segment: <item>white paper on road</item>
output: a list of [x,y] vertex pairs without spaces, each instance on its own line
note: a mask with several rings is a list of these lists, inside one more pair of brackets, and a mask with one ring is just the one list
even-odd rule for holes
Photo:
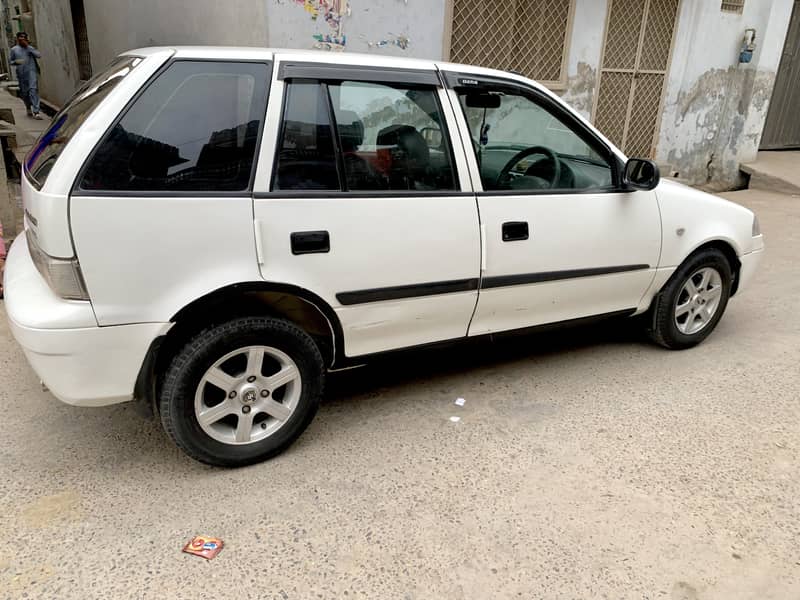
[[455,400],[455,404],[459,406],[464,406],[465,404],[465,399],[463,398],[458,398]]
[[451,416],[450,419],[450,421],[455,423],[460,421],[461,419],[461,417],[455,416]]

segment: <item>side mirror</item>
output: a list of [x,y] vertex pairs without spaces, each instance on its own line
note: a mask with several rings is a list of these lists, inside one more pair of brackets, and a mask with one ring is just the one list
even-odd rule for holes
[[627,189],[648,191],[656,188],[660,181],[660,172],[658,167],[653,161],[646,159],[632,158],[626,163],[623,175],[623,186]]
[[442,148],[443,136],[442,132],[439,128],[427,127],[421,130],[421,134],[427,145],[430,149],[438,149]]

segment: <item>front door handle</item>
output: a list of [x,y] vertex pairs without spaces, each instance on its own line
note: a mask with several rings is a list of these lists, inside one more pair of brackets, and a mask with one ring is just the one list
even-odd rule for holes
[[528,240],[529,238],[529,227],[527,222],[505,222],[502,226],[502,238],[503,242],[519,241]]
[[294,232],[290,234],[291,244],[291,250],[294,255],[299,255],[315,253],[328,253],[330,250],[330,239],[328,231],[308,231],[304,232]]

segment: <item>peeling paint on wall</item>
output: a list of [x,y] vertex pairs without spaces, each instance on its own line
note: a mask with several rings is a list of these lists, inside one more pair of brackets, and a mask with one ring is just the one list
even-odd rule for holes
[[[341,0],[335,4],[329,0],[257,0],[263,4],[266,13],[264,21],[267,31],[267,46],[283,48],[321,48],[326,50],[371,53],[389,56],[405,56],[428,59],[441,59],[444,51],[443,32],[447,29],[445,24],[447,0],[349,0],[346,4]],[[251,2],[254,0],[237,0],[243,2]]]
[[668,148],[665,156],[659,156],[659,160],[668,164],[671,171],[681,178],[696,184],[723,182],[726,186],[735,184],[739,176],[739,164],[753,159],[757,151],[775,77],[775,72],[732,66],[726,69],[710,69],[697,78],[692,85],[678,94],[676,101],[665,106],[662,127],[661,147]]
[[395,46],[403,50],[407,50],[411,42],[407,36],[402,35],[396,36],[390,33],[390,37],[388,38],[377,41],[367,41],[368,46],[371,48],[383,48],[389,46]]
[[315,41],[313,48],[335,51],[344,51],[347,41],[343,26],[344,18],[350,16],[351,12],[348,0],[276,0],[277,4],[292,3],[304,9],[310,16],[312,21],[317,21],[320,15],[332,32],[326,34],[318,33],[311,35]]

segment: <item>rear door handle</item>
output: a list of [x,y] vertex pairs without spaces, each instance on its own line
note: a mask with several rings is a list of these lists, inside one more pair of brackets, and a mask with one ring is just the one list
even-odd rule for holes
[[299,255],[317,253],[328,253],[330,250],[330,239],[328,231],[309,231],[305,232],[294,232],[290,234],[291,244],[291,250],[294,255]]
[[505,242],[529,240],[529,227],[527,222],[505,222],[502,226],[502,240]]

